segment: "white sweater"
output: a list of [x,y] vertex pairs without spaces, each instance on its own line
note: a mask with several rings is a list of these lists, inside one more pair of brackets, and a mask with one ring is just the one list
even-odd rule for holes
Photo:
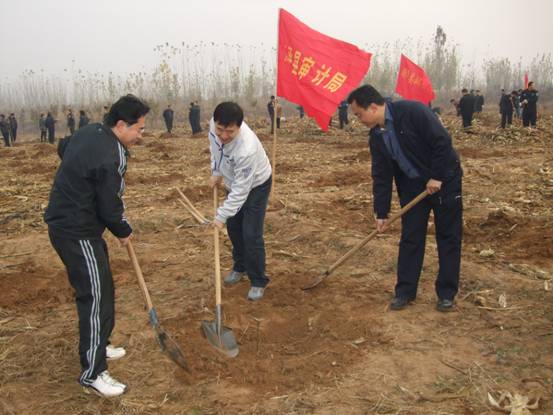
[[238,135],[228,144],[222,144],[215,131],[215,123],[211,118],[209,129],[209,137],[211,158],[212,176],[223,176],[225,186],[229,192],[225,201],[217,210],[216,219],[223,223],[230,217],[235,216],[244,204],[251,190],[267,181],[270,177],[272,172],[269,160],[261,143],[256,135],[245,122],[242,122]]

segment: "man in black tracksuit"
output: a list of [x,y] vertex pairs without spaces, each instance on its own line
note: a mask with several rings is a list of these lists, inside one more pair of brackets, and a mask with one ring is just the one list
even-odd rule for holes
[[537,103],[539,96],[539,92],[535,89],[533,81],[528,83],[528,88],[522,92],[520,99],[521,104],[523,109],[522,112],[523,126],[526,127],[533,126],[531,127],[536,127],[537,117]]
[[415,299],[424,256],[426,235],[430,211],[434,211],[439,262],[439,268],[435,287],[438,298],[437,309],[441,311],[453,310],[453,302],[458,290],[462,232],[462,171],[458,155],[453,148],[450,136],[434,113],[423,103],[412,101],[387,102],[371,85],[365,85],[352,92],[348,98],[353,112],[361,122],[371,128],[369,143],[372,159],[372,168],[374,207],[378,232],[386,230],[392,195],[392,183],[395,182],[401,205],[405,205],[426,189],[429,195],[402,216],[402,232],[399,253],[395,296],[389,307],[394,310],[402,309]]
[[149,110],[147,105],[131,94],[119,99],[111,108],[103,123],[91,124],[78,130],[70,139],[64,150],[62,161],[55,177],[44,218],[48,225],[50,241],[67,269],[69,280],[75,291],[79,323],[80,340],[79,351],[82,370],[79,382],[84,386],[93,388],[103,396],[118,396],[126,391],[126,386],[110,377],[107,371],[106,358],[115,358],[124,356],[124,349],[109,345],[109,340],[114,324],[114,286],[108,259],[108,250],[102,235],[106,228],[119,239],[121,245],[126,245],[131,237],[132,230],[125,217],[122,196],[125,188],[124,177],[127,167],[127,148],[133,145],[141,136],[145,124],[144,119]]

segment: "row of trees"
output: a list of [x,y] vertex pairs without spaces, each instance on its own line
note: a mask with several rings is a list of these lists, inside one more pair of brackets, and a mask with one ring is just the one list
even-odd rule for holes
[[[25,70],[18,78],[0,83],[0,111],[14,112],[22,113],[31,120],[37,120],[39,112],[50,111],[58,115],[70,106],[74,109],[87,109],[93,117],[101,112],[103,106],[125,93],[131,92],[148,100],[155,114],[160,114],[167,103],[172,103],[176,110],[182,113],[189,101],[198,100],[208,108],[222,99],[233,99],[238,101],[250,111],[264,112],[268,96],[274,93],[276,53],[276,48],[262,44],[247,46],[236,44],[205,42],[190,44],[183,42],[179,45],[163,44],[153,48],[159,57],[159,63],[149,72],[134,72],[126,74],[103,73],[91,73],[81,69],[66,69],[62,75],[48,76],[43,71]],[[415,41],[411,39],[377,45],[362,44],[363,49],[373,52],[371,68],[364,81],[372,84],[387,94],[392,93],[395,86],[400,54],[404,53],[423,67],[430,77],[437,95],[437,102],[443,104],[452,97],[458,96],[462,87],[480,89],[487,95],[493,97],[498,95],[501,88],[510,89],[522,87],[522,80],[526,71],[542,92],[553,92],[553,61],[550,53],[534,57],[529,65],[511,61],[507,58],[489,58],[480,65],[463,64],[458,46],[450,41],[442,27],[438,26],[433,39],[429,42]]]

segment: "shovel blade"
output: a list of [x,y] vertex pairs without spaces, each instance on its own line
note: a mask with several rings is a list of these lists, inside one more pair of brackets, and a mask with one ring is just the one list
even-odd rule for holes
[[157,336],[156,337],[159,344],[163,352],[167,354],[176,364],[187,371],[190,371],[184,356],[182,352],[175,341],[158,325],[156,325],[155,328]]
[[314,288],[320,284],[325,279],[330,275],[328,272],[325,272],[312,280],[309,284],[303,287],[302,286],[302,290],[309,290]]
[[208,321],[202,321],[202,330],[207,340],[219,351],[232,359],[237,356],[239,352],[239,349],[234,334],[230,328],[223,326],[220,327],[220,334],[217,328],[217,321],[210,322]]

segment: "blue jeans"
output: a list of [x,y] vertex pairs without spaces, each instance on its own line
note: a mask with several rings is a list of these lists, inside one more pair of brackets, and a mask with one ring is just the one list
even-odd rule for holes
[[268,284],[269,280],[265,274],[265,250],[263,234],[264,228],[264,219],[272,182],[270,177],[267,181],[251,190],[245,203],[235,216],[227,219],[227,228],[229,236],[233,246],[232,252],[234,263],[233,270],[239,272],[246,272],[250,280],[253,287],[264,287]]

